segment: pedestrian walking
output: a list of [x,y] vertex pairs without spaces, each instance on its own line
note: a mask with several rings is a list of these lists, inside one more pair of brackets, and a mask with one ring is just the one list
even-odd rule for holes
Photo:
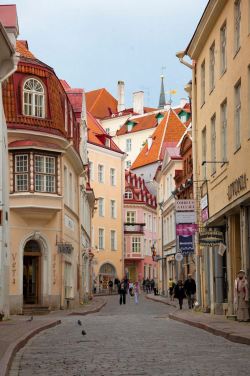
[[134,286],[133,282],[129,282],[129,292],[130,296],[134,296]]
[[113,281],[111,280],[110,279],[108,283],[109,289],[109,294],[112,294],[113,290]]
[[196,291],[196,283],[194,279],[193,279],[191,274],[188,274],[188,278],[184,283],[184,285],[185,293],[188,299],[188,303],[189,309],[193,308],[194,306],[195,297]]
[[139,302],[139,283],[137,280],[134,287],[134,294],[135,304],[138,304]]
[[146,290],[147,295],[150,291],[151,286],[149,278],[147,278],[145,284]]
[[125,278],[123,279],[122,279],[118,286],[118,292],[120,296],[120,300],[119,298],[120,305],[125,304],[126,304],[127,285],[127,282]]
[[182,280],[179,280],[176,286],[175,285],[174,293],[174,297],[178,299],[179,303],[179,306],[182,311],[183,301],[184,297],[185,299],[185,292]]
[[154,291],[155,283],[154,279],[152,278],[150,282],[151,293],[152,292]]
[[234,301],[236,308],[237,320],[241,322],[241,321],[245,321],[245,322],[249,320],[248,303],[249,295],[248,284],[244,270],[240,270],[237,277],[235,281],[234,292]]
[[142,288],[143,286],[143,290],[145,293],[146,289],[146,281],[143,277]]
[[173,280],[171,279],[173,278],[169,278],[168,285],[168,287],[170,299],[172,302],[174,299],[174,292],[175,284]]

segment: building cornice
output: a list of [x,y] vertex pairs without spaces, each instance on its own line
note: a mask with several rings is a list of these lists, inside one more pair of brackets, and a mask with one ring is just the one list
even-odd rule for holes
[[99,152],[100,153],[104,153],[111,156],[118,158],[123,160],[124,159],[126,158],[126,154],[122,152],[111,150],[100,146],[93,143],[87,142],[87,149],[88,149]]
[[210,0],[207,5],[200,20],[196,29],[189,44],[186,49],[185,53],[193,60],[197,60],[201,51],[205,44],[221,12],[228,0]]

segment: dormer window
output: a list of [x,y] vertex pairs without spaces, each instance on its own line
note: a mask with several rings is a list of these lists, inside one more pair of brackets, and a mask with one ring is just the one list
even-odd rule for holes
[[27,80],[26,80],[23,87],[23,113],[24,115],[42,118],[46,117],[45,116],[45,102],[44,98],[45,98],[44,88],[41,82],[36,79],[31,78]]
[[124,198],[127,199],[132,199],[133,197],[133,193],[130,191],[126,191],[124,195]]

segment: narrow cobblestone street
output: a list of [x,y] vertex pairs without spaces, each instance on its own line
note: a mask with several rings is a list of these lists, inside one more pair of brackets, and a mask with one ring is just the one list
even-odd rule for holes
[[[62,318],[62,324],[44,332],[31,339],[28,343],[16,356],[9,376],[46,376],[54,375],[67,376],[119,376],[124,375],[129,376],[146,375],[154,376],[163,375],[176,376],[180,375],[185,376],[220,376],[224,375],[231,376],[245,376],[250,366],[249,346],[236,344],[193,327],[168,319],[168,313],[172,312],[174,308],[147,300],[141,296],[139,305],[135,305],[131,297],[125,306],[118,305],[118,296],[108,298],[108,304],[98,313],[84,317],[70,316]],[[81,335],[82,327],[88,332],[86,336]],[[78,318],[84,323],[81,328],[77,323]]]

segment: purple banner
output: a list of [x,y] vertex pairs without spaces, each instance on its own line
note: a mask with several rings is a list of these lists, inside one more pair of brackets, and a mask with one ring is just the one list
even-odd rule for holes
[[186,236],[190,235],[194,235],[197,230],[198,232],[198,225],[196,224],[177,224],[176,227],[176,233],[178,236],[181,235]]

